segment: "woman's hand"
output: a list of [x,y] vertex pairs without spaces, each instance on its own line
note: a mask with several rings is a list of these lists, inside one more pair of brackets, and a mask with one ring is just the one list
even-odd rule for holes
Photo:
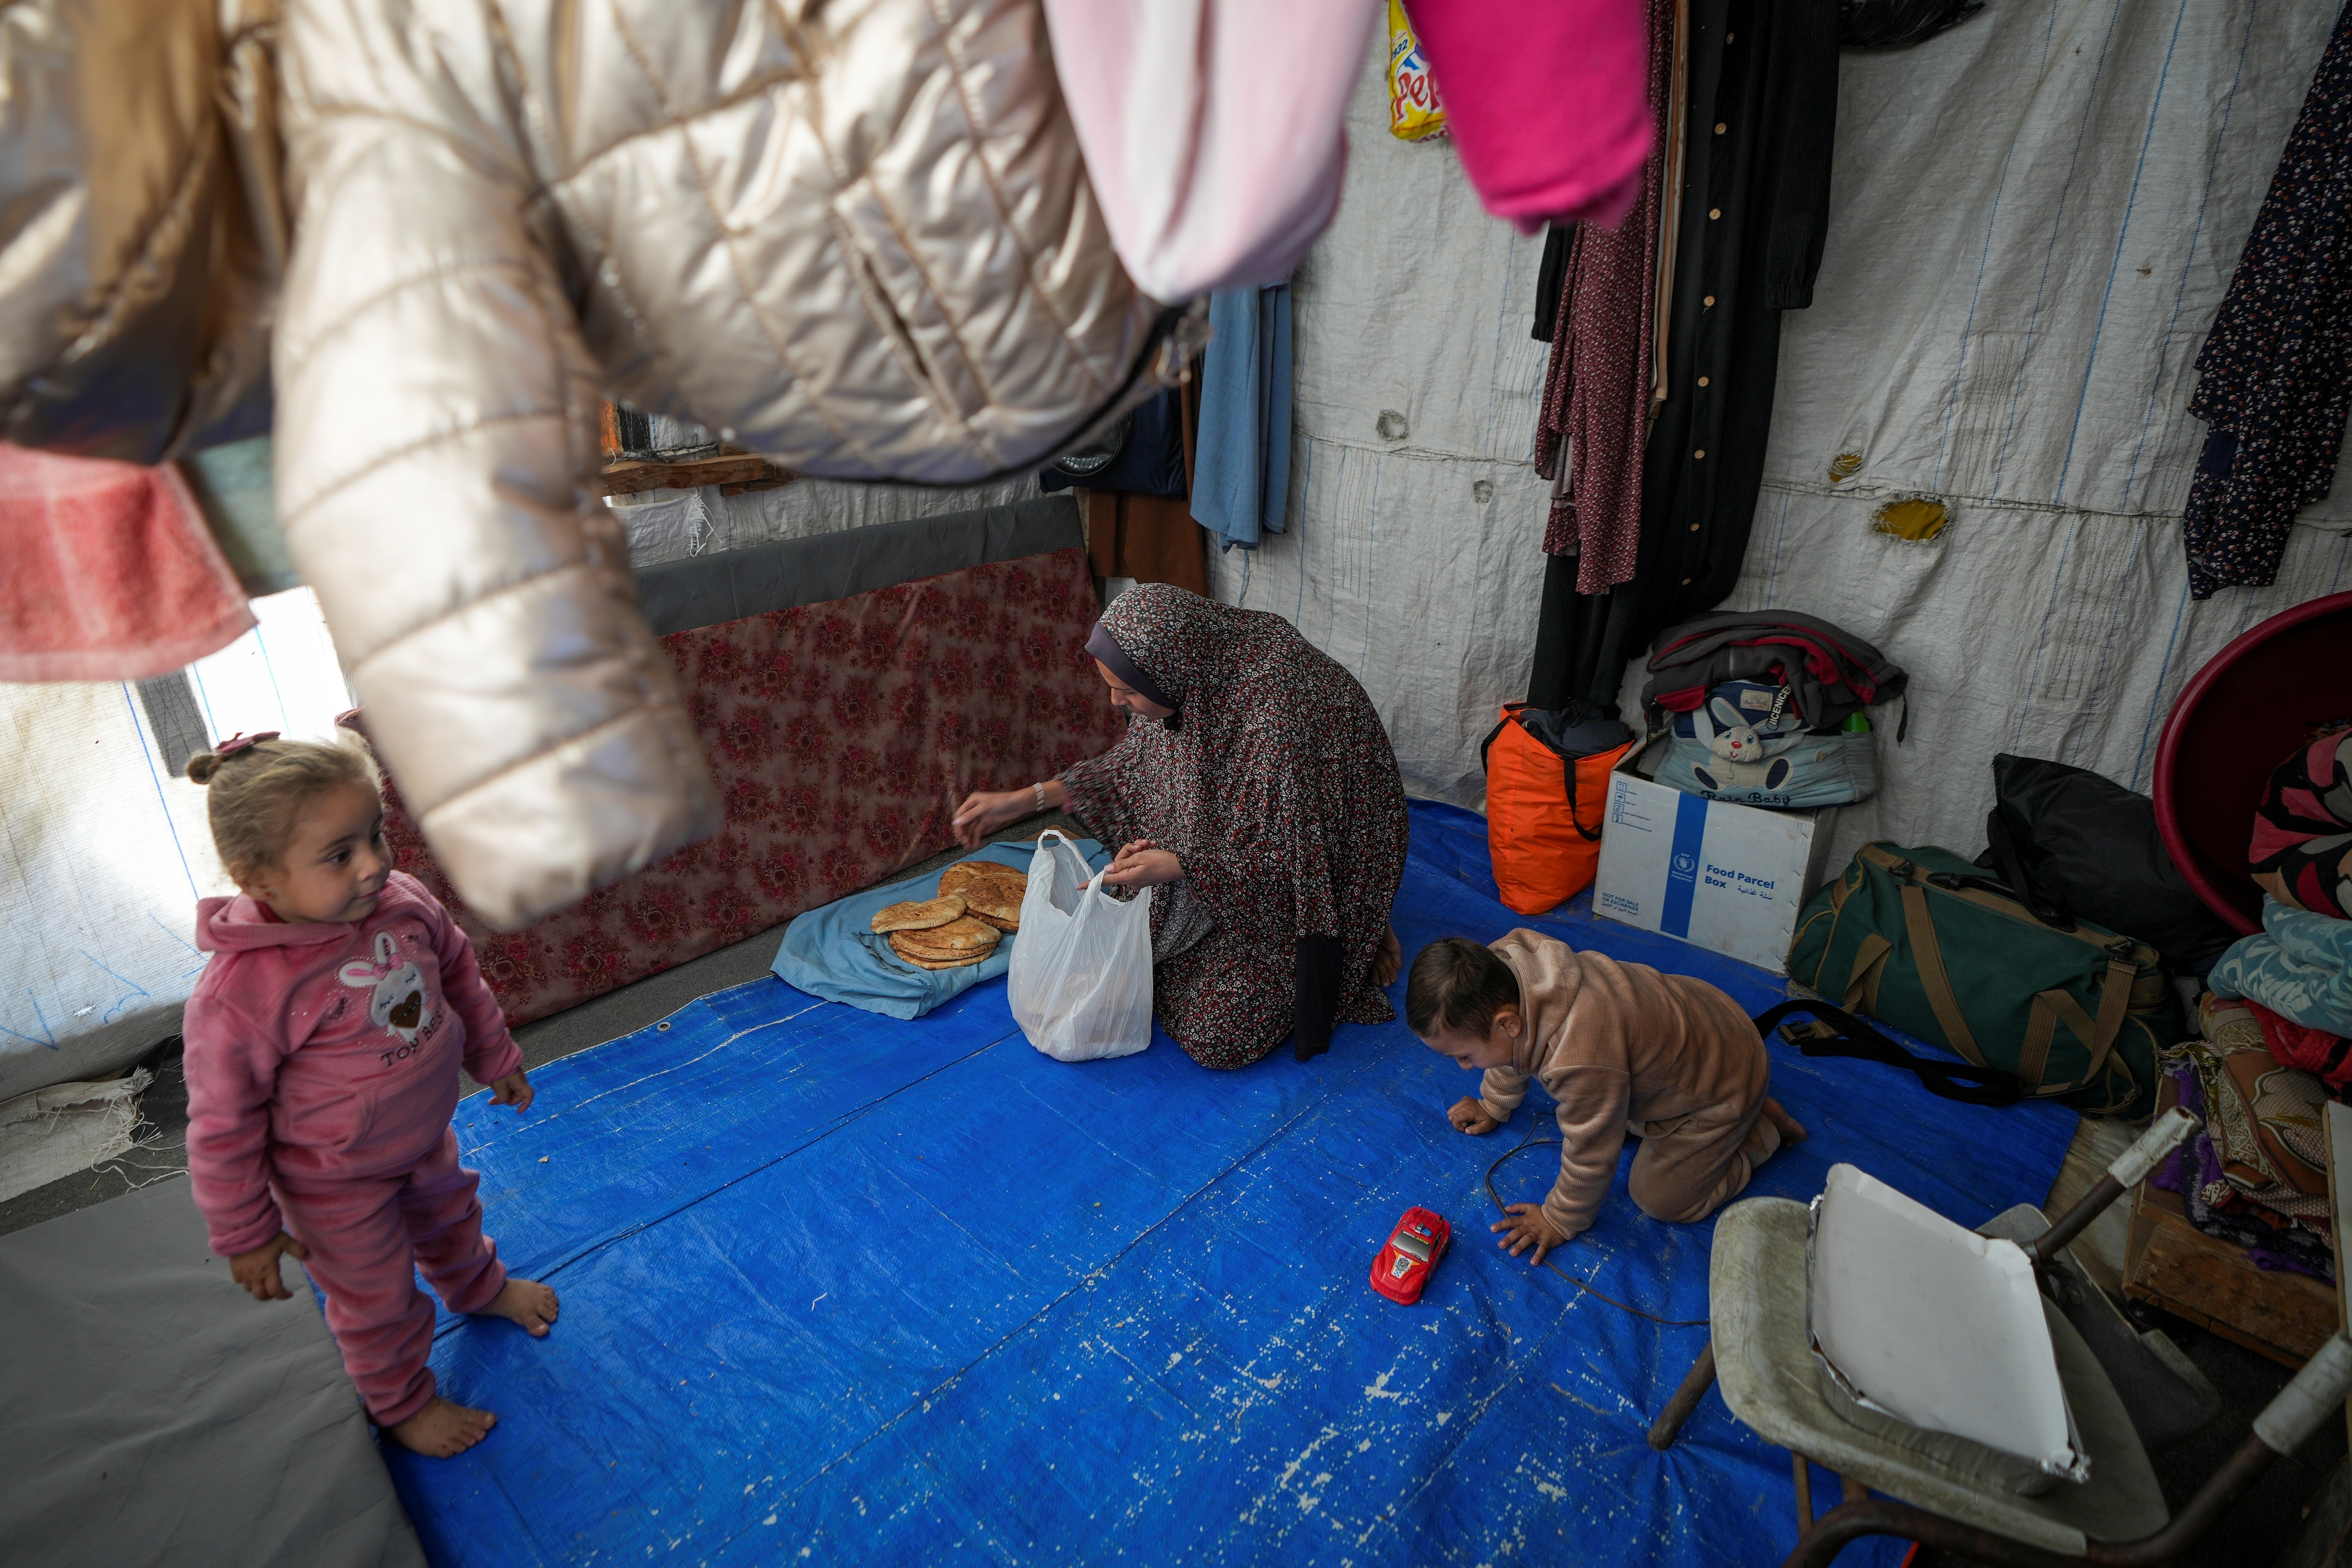
[[1159,847],[1154,840],[1139,839],[1123,846],[1103,877],[1106,886],[1128,888],[1149,888],[1176,881],[1185,876],[1183,868],[1177,855]]
[[527,1111],[535,1098],[535,1091],[529,1083],[524,1070],[520,1068],[514,1072],[499,1079],[491,1085],[491,1103],[500,1105],[511,1105],[519,1114]]
[[290,1255],[299,1260],[308,1258],[307,1249],[282,1229],[274,1238],[257,1248],[231,1256],[229,1260],[234,1279],[257,1300],[291,1300],[291,1293],[282,1280],[278,1261],[280,1254]]
[[1495,1130],[1502,1124],[1486,1112],[1482,1102],[1475,1097],[1465,1097],[1448,1109],[1448,1120],[1456,1130],[1471,1135],[1483,1135]]
[[1530,1246],[1535,1249],[1530,1263],[1540,1266],[1549,1249],[1567,1244],[1545,1215],[1539,1205],[1516,1204],[1505,1206],[1506,1218],[1490,1226],[1491,1232],[1508,1232],[1497,1244],[1515,1257],[1523,1255]]
[[1037,811],[1035,792],[1030,788],[1017,791],[972,793],[957,809],[950,826],[957,844],[967,849],[979,847],[990,835]]
[[1061,781],[1056,777],[1014,791],[971,793],[955,811],[950,828],[957,842],[964,848],[978,848],[990,835],[1009,825],[1042,812],[1065,807],[1067,797]]

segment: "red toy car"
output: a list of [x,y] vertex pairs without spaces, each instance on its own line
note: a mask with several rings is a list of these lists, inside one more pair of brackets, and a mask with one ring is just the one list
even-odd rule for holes
[[1450,1243],[1450,1227],[1444,1218],[1424,1208],[1413,1207],[1407,1210],[1372,1265],[1370,1281],[1375,1290],[1404,1305],[1418,1301],[1432,1271]]

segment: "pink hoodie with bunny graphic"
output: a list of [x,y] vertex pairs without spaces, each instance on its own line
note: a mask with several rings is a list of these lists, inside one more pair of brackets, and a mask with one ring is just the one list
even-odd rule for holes
[[490,1083],[519,1069],[522,1060],[467,939],[443,906],[409,875],[393,872],[372,915],[358,923],[286,923],[247,897],[205,899],[198,904],[197,946],[215,954],[188,1003],[183,1031],[189,1103],[188,1157],[195,1203],[207,1220],[213,1250],[226,1257],[264,1245],[282,1227],[272,1179],[314,1187],[343,1178],[382,1178],[409,1171],[441,1144],[458,1099],[460,1064],[478,1082]]

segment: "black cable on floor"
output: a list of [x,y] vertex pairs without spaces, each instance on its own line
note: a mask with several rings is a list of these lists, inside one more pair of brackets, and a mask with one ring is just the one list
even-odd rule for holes
[[[1588,1281],[1568,1273],[1547,1257],[1540,1265],[1601,1301],[1629,1314],[1668,1327],[1708,1327],[1708,1320],[1670,1320],[1615,1300],[1600,1291]],[[1517,1145],[1503,1153],[1488,1166],[1485,1179],[1486,1190],[1498,1213],[1508,1218],[1506,1206],[1494,1187],[1494,1174],[1506,1162],[1528,1149],[1561,1146],[1559,1139],[1538,1140],[1533,1135],[1538,1122],[1531,1122],[1528,1136]]]

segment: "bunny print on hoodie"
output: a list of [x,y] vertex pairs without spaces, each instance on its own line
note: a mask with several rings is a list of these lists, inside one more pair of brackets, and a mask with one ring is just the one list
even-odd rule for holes
[[444,908],[408,875],[391,872],[373,911],[357,922],[285,921],[250,896],[206,899],[198,905],[198,945],[215,955],[194,991],[184,1026],[191,1112],[188,1143],[191,1179],[215,1251],[228,1257],[262,1246],[284,1228],[308,1249],[307,1265],[325,1290],[329,1322],[373,1419],[391,1426],[425,1407],[436,1390],[426,1363],[435,1313],[414,1280],[411,1258],[454,1312],[483,1311],[508,1278],[481,1226],[475,1173],[461,1167],[451,1121],[464,1070],[487,1084],[517,1071],[522,1060],[466,938]]
[[428,1031],[438,1016],[425,1003],[423,976],[413,959],[404,958],[390,931],[376,932],[373,961],[354,960],[342,965],[336,973],[344,984],[371,992],[369,1013],[371,1022],[399,1036],[410,1048],[415,1047],[420,1034]]

